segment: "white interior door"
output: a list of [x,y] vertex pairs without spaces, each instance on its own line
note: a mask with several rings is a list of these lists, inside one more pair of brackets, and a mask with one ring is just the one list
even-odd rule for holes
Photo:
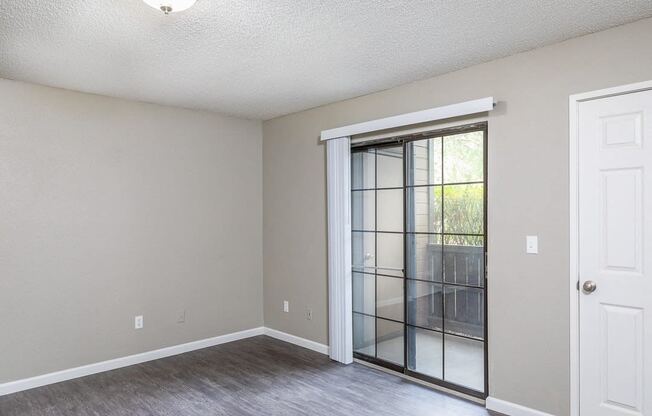
[[652,91],[644,91],[583,102],[579,106],[579,271],[580,284],[579,307],[580,341],[580,416],[611,416],[652,415],[652,97]]

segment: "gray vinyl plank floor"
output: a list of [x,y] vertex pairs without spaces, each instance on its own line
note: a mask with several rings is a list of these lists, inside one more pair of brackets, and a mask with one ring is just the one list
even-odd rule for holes
[[324,355],[265,336],[259,336],[209,348],[0,397],[0,416],[95,415],[108,416],[163,415],[187,416],[204,415],[305,415],[327,416],[375,415],[486,416],[492,414],[479,405],[422,386],[393,375],[355,363],[347,366],[331,361]]

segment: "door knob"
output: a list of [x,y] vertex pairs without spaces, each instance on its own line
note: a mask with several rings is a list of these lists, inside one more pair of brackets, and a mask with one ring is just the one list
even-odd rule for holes
[[597,286],[597,285],[594,281],[588,280],[583,283],[582,288],[584,292],[584,293],[588,294],[592,293],[596,290]]

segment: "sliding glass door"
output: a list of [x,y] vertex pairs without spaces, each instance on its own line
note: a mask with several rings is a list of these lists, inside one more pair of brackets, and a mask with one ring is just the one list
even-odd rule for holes
[[394,145],[374,148],[352,153],[352,202],[353,316],[355,330],[354,351],[384,361],[389,365],[403,367],[404,363],[404,244],[404,184],[403,175],[404,169],[403,146]]
[[354,351],[357,358],[368,360],[410,375],[481,397],[486,396],[486,297],[485,290],[486,214],[486,124],[480,124],[457,129],[395,139],[390,143],[352,149],[352,240]]

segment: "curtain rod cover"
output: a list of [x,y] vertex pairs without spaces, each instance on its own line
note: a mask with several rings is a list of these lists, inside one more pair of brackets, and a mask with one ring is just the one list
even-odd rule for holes
[[493,97],[486,97],[480,99],[439,107],[383,118],[350,125],[321,131],[321,141],[350,136],[377,131],[423,123],[491,111],[494,106],[494,101]]

